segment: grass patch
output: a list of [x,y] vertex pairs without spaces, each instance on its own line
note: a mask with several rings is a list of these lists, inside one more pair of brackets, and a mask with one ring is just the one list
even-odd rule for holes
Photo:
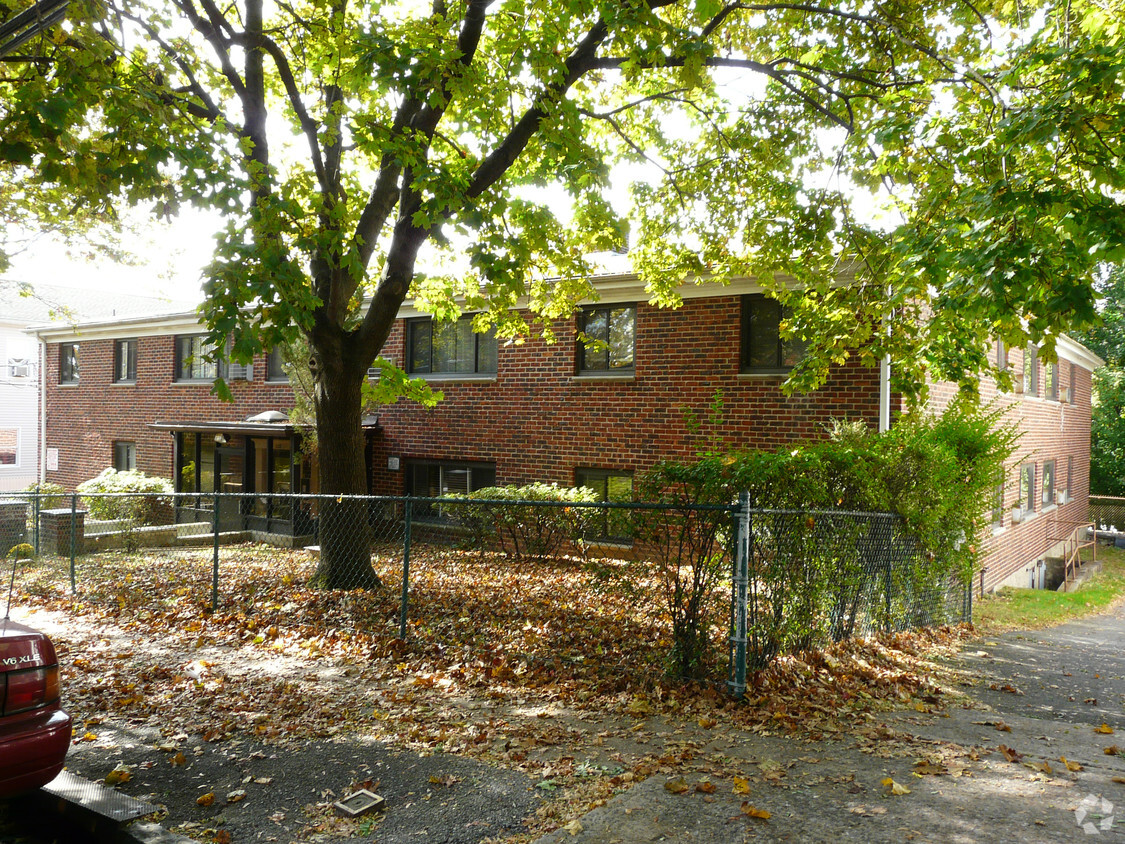
[[994,595],[988,595],[974,602],[973,623],[982,633],[996,633],[1017,629],[1039,629],[1053,626],[1107,609],[1119,601],[1125,594],[1125,550],[1112,547],[1098,547],[1097,558],[1103,568],[1076,591],[1065,593],[1046,590],[1015,588],[1004,588]]

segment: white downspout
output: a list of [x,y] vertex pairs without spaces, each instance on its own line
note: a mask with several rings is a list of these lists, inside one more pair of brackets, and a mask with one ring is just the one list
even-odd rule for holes
[[39,396],[39,417],[38,480],[39,485],[45,483],[46,461],[46,413],[45,400],[46,346],[40,334],[36,333],[39,349],[39,361],[37,377],[37,384]]
[[889,431],[891,423],[891,401],[890,378],[891,363],[889,355],[885,355],[880,362],[879,422],[879,432],[884,433]]

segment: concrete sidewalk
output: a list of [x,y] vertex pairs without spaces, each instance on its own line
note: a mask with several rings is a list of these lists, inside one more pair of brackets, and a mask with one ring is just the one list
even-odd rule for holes
[[[1125,610],[1120,610],[1035,634],[1021,633],[975,642],[950,666],[971,682],[972,704],[941,713],[899,712],[880,716],[858,734],[836,740],[811,742],[779,737],[748,736],[742,744],[704,747],[681,785],[676,777],[654,776],[569,825],[537,840],[536,844],[637,844],[660,841],[717,844],[745,841],[842,842],[1037,842],[1125,840]],[[1121,742],[1121,756],[1106,754]],[[712,761],[725,755],[729,759],[718,767]]]

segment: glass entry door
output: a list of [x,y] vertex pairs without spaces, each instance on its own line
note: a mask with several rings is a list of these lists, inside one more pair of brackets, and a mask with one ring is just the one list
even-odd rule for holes
[[[235,493],[252,492],[252,479],[248,479],[245,472],[246,464],[244,447],[221,446],[216,448],[216,459],[218,474],[218,493]],[[244,526],[242,515],[244,511],[246,498],[233,497],[219,499],[219,531],[243,530]]]

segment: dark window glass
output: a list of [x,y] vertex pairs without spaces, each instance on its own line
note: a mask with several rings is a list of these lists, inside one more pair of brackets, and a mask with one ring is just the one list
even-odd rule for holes
[[1020,472],[1019,495],[1018,507],[1026,513],[1034,512],[1035,508],[1034,496],[1035,488],[1035,463],[1029,463],[1022,466]]
[[1051,363],[1044,366],[1044,397],[1050,400],[1058,400],[1058,363]]
[[[628,503],[634,501],[633,486],[633,478],[632,473],[598,469],[580,468],[575,471],[576,485],[592,490],[600,501],[616,503]],[[598,512],[595,518],[596,527],[586,538],[617,542],[631,542],[630,510],[614,508]]]
[[287,382],[289,379],[284,367],[284,363],[281,348],[277,347],[270,351],[267,361],[267,380],[275,382]]
[[136,442],[120,441],[114,442],[113,468],[118,471],[130,471],[136,469]]
[[176,380],[214,380],[222,375],[225,368],[207,358],[213,348],[204,335],[181,335],[176,337]]
[[785,373],[798,363],[804,355],[808,343],[798,338],[784,339],[781,334],[780,323],[789,313],[779,302],[762,294],[749,294],[742,298],[741,368],[743,372],[762,373]]
[[603,372],[624,373],[633,371],[635,355],[635,332],[636,308],[632,305],[610,306],[586,308],[579,315],[579,330],[587,337],[589,342],[580,341],[578,348],[578,372]]
[[495,335],[491,330],[484,334],[473,332],[472,315],[466,315],[454,322],[436,322],[428,318],[407,321],[407,332],[408,372],[415,374],[489,374],[497,372],[497,345]]
[[1067,393],[1067,401],[1071,404],[1075,404],[1077,400],[1076,379],[1076,375],[1077,369],[1075,363],[1069,363],[1069,375]]
[[1002,467],[998,472],[997,483],[993,491],[992,514],[992,522],[994,526],[1000,526],[1002,523],[1004,504],[1005,473]]
[[114,381],[120,383],[136,381],[137,367],[137,339],[117,340],[114,345]]
[[1073,499],[1074,491],[1073,485],[1074,479],[1074,460],[1073,456],[1068,456],[1067,463],[1067,473],[1064,503]]
[[67,384],[79,383],[79,343],[63,343],[60,347],[60,383]]
[[1024,394],[1028,396],[1037,396],[1039,385],[1038,360],[1038,353],[1037,348],[1034,344],[1030,344],[1025,348],[1023,378],[1024,386]]
[[1055,471],[1056,465],[1054,460],[1044,461],[1043,469],[1041,499],[1044,506],[1048,506],[1055,503]]
[[[406,464],[405,478],[407,495],[429,498],[437,498],[449,495],[463,495],[495,484],[495,464],[457,462],[451,461],[411,461]],[[415,506],[414,513],[421,517],[435,518],[443,515],[435,504],[428,503]]]

